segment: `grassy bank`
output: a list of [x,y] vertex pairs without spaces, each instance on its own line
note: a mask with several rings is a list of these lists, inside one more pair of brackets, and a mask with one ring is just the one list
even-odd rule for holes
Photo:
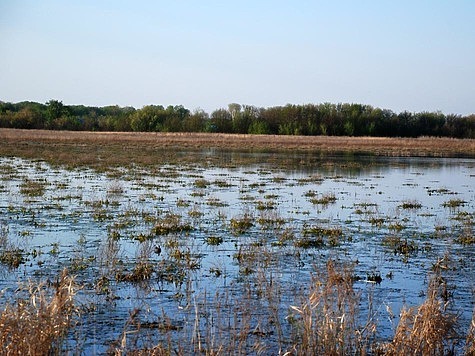
[[94,164],[106,160],[108,164],[125,164],[132,161],[143,164],[160,162],[163,157],[163,150],[167,150],[167,157],[171,154],[170,148],[187,149],[191,151],[203,149],[219,149],[261,151],[299,151],[323,154],[362,154],[407,157],[411,156],[434,157],[475,157],[475,140],[425,137],[421,138],[380,138],[358,137],[247,135],[198,133],[178,133],[86,132],[0,129],[0,156],[18,156],[26,158],[38,158],[57,163],[78,164]]

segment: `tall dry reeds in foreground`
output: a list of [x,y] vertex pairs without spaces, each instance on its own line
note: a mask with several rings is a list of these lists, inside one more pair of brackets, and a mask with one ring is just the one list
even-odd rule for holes
[[474,309],[470,327],[467,335],[465,353],[467,355],[475,355],[475,311]]
[[426,300],[419,307],[403,308],[401,312],[400,320],[396,329],[393,341],[387,344],[383,348],[384,355],[444,355],[452,353],[457,333],[455,329],[456,323],[456,316],[445,311],[446,304],[440,296],[440,277],[437,273],[431,279],[429,283]]
[[0,316],[0,353],[6,355],[42,355],[60,353],[60,344],[72,323],[75,310],[73,298],[75,294],[74,278],[68,275],[67,270],[63,270],[59,279],[52,290],[44,283],[37,284],[29,283],[19,294],[25,293],[25,297],[17,300],[16,303],[6,305]]
[[325,273],[318,273],[314,278],[310,296],[300,307],[291,307],[300,317],[298,324],[300,328],[300,339],[295,348],[296,354],[311,355],[318,354],[327,355],[364,354],[367,347],[366,337],[374,331],[374,327],[369,324],[359,329],[357,320],[358,314],[357,309],[360,298],[353,288],[353,280],[352,269],[349,265],[337,267],[334,261],[328,260]]

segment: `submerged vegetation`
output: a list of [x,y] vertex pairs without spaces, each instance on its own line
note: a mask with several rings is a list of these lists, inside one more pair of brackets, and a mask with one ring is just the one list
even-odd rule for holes
[[[63,353],[104,354],[379,354],[469,354],[474,351],[473,298],[475,205],[472,200],[473,159],[455,159],[348,157],[279,152],[257,153],[226,151],[182,151],[170,148],[155,155],[142,152],[149,160],[116,161],[110,147],[100,147],[93,158],[70,164],[77,152],[55,142],[54,154],[64,160],[47,164],[38,152],[36,159],[0,158],[0,285],[2,354],[59,354]],[[451,175],[438,174],[450,166]]]

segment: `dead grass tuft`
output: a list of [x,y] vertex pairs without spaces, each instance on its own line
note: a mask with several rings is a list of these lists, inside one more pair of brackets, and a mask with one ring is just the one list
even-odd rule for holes
[[60,353],[61,341],[71,326],[75,312],[74,297],[76,290],[73,277],[68,275],[67,270],[63,270],[59,279],[54,285],[54,292],[44,283],[37,284],[31,283],[18,291],[19,294],[26,293],[26,297],[18,299],[15,303],[6,305],[0,316],[0,334],[1,354],[8,355],[43,355]]
[[473,312],[471,324],[467,335],[465,353],[467,355],[475,355],[475,309]]
[[359,301],[359,296],[353,289],[352,267],[348,265],[344,266],[336,266],[335,261],[329,260],[326,267],[326,273],[318,273],[314,278],[311,293],[307,300],[299,307],[290,307],[301,317],[297,325],[300,329],[300,338],[295,347],[298,354],[314,354],[337,355],[363,353],[367,346],[366,336],[374,330],[371,324],[359,329],[357,321],[357,309]]
[[457,333],[455,329],[456,321],[456,316],[445,311],[446,305],[439,295],[439,280],[438,275],[434,275],[431,279],[428,287],[427,298],[420,306],[411,308],[403,308],[397,328],[392,342],[383,347],[385,355],[440,355],[451,354],[453,351],[453,340],[457,338]]

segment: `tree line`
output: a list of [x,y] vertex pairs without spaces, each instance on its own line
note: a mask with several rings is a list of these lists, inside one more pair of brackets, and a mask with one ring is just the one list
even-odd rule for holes
[[139,108],[114,106],[94,107],[79,105],[65,105],[59,100],[50,100],[44,104],[33,102],[8,103],[0,101],[0,127],[10,128],[91,131],[131,131],[178,132],[208,132],[254,134],[305,135],[408,137],[431,136],[462,138],[475,138],[475,114],[465,116],[454,114],[446,115],[440,112],[419,112],[413,113],[406,111],[396,113],[390,110],[377,108],[368,105],[343,103],[337,104],[330,103],[280,106],[261,108],[249,105],[229,104],[227,108],[218,109],[209,114],[202,110],[191,111],[180,105],[175,106],[149,105]]

